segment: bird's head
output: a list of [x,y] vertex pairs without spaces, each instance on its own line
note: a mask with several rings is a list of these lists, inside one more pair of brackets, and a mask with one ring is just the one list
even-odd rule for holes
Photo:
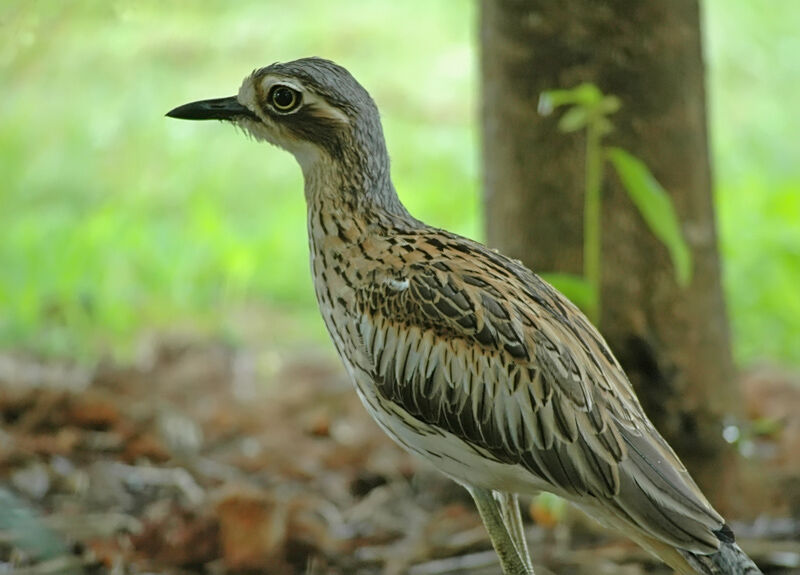
[[236,96],[192,102],[171,110],[167,115],[171,117],[194,120],[216,119],[230,121],[260,140],[265,140],[290,152],[295,156],[305,172],[312,171],[322,158],[328,163],[349,165],[349,171],[357,168],[369,172],[375,170],[374,159],[386,157],[384,142],[377,109],[371,97],[346,69],[330,61],[318,58],[305,58],[285,63],[276,63],[257,70],[245,78]]

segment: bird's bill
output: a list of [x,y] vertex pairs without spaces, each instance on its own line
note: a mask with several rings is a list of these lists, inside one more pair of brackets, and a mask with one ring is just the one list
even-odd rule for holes
[[256,115],[248,108],[240,104],[236,96],[198,101],[185,104],[175,108],[167,113],[166,116],[174,118],[192,120],[233,120],[237,118],[246,117],[254,119],[258,119]]

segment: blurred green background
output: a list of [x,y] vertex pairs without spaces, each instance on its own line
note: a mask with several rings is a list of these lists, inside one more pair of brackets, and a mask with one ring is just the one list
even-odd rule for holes
[[[187,327],[239,340],[255,335],[283,344],[326,338],[317,318],[307,266],[305,219],[300,170],[288,154],[250,141],[228,126],[167,120],[164,112],[190,100],[234,94],[244,76],[261,65],[311,55],[325,56],[346,66],[369,89],[382,111],[398,191],[412,212],[426,222],[481,239],[476,5],[466,0],[358,2],[354,0],[165,2],[153,0],[2,0],[0,12],[0,346],[82,358],[125,351],[143,332]],[[725,282],[737,358],[742,365],[765,359],[800,365],[800,116],[800,4],[795,0],[705,0],[704,5],[711,131]]]

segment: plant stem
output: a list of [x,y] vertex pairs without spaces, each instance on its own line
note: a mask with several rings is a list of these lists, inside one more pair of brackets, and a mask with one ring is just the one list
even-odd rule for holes
[[586,140],[586,182],[584,216],[584,244],[583,248],[584,268],[584,276],[591,287],[591,296],[590,305],[587,314],[589,318],[595,325],[599,325],[601,315],[600,302],[600,293],[601,269],[600,265],[601,245],[601,230],[600,226],[601,212],[602,153],[601,146],[601,135],[597,122],[589,121],[587,125]]

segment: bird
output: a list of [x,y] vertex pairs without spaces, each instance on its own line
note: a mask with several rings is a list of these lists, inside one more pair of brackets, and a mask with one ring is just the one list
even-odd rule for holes
[[179,119],[228,121],[252,136],[292,153],[303,171],[311,273],[320,312],[335,347],[367,412],[396,443],[425,459],[470,492],[506,575],[529,575],[534,572],[517,498],[547,491],[566,499],[606,526],[619,531],[683,574],[755,574],[761,571],[736,543],[733,531],[700,490],[675,453],[646,416],[625,373],[598,331],[573,303],[521,263],[472,240],[425,224],[408,213],[392,182],[389,158],[378,109],[367,90],[342,66],[322,58],[312,57],[260,67],[245,78],[235,96],[191,102],[171,110],[166,116]]

